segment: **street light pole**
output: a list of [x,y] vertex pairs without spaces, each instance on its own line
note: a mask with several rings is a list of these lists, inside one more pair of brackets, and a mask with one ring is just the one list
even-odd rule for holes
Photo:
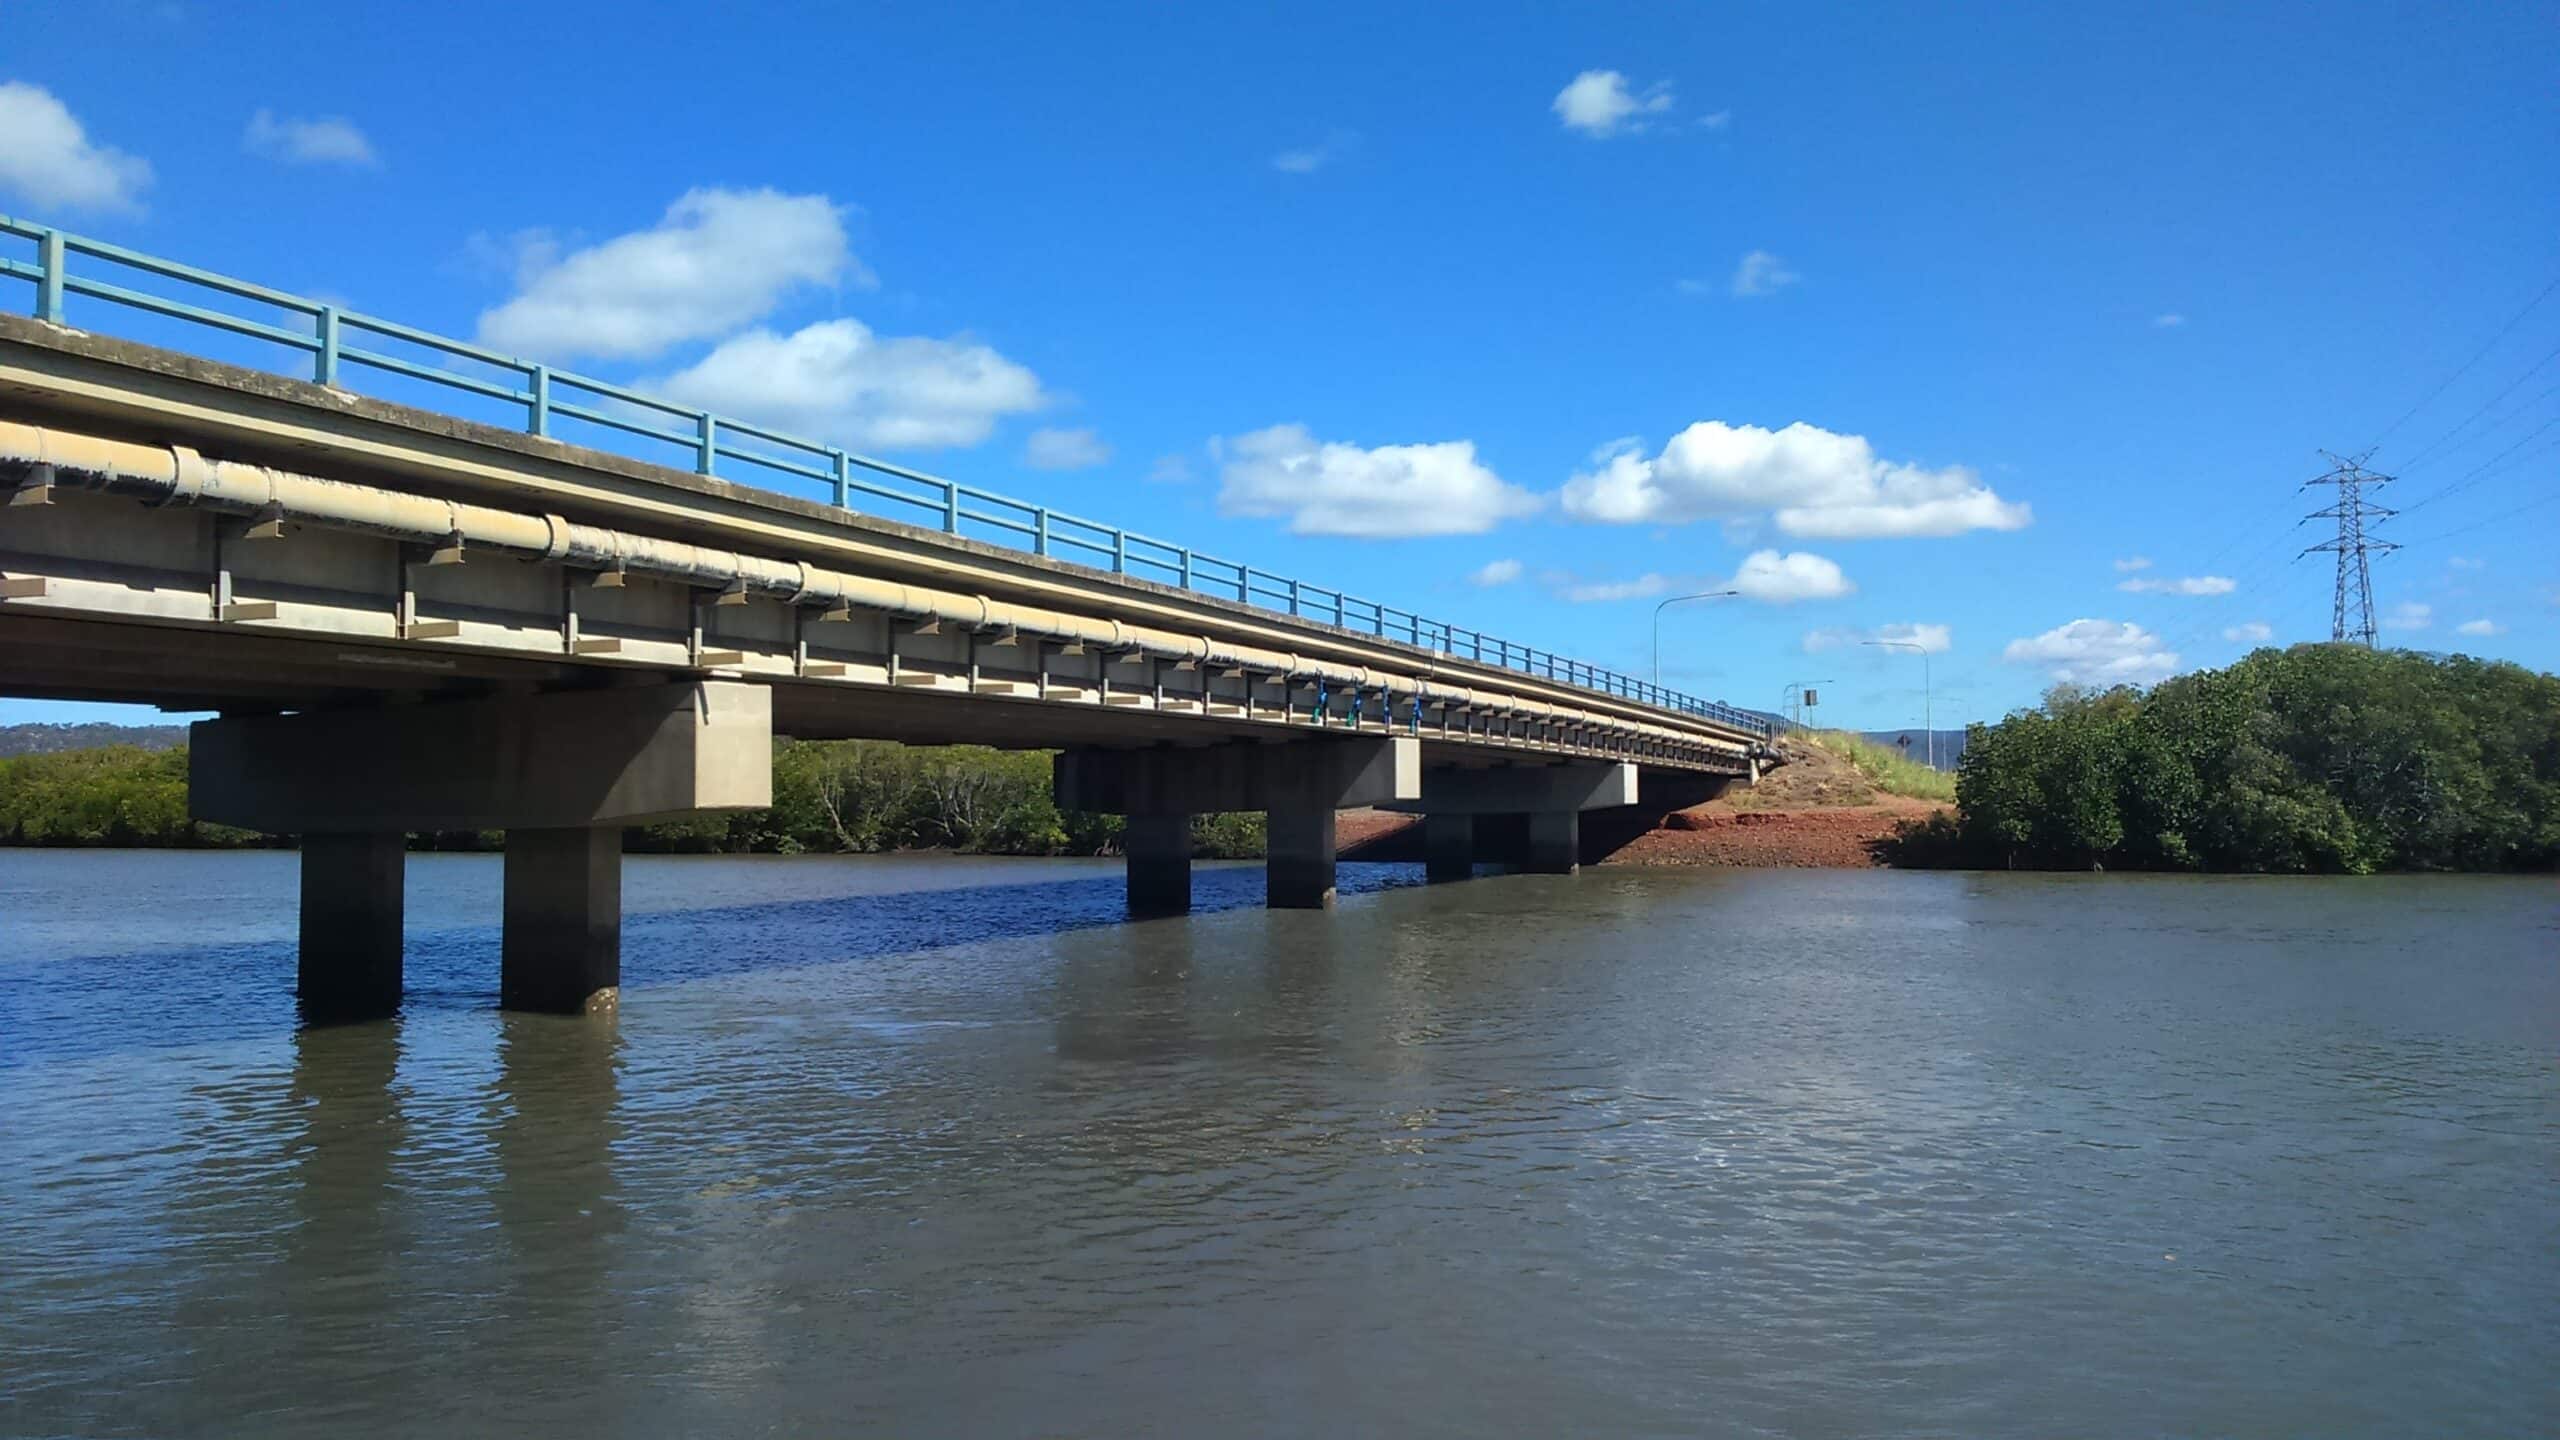
[[1888,640],[1865,640],[1862,644],[1871,646],[1909,649],[1921,654],[1924,668],[1924,727],[1926,731],[1928,764],[1936,770],[1933,713],[1931,699],[1929,649],[1915,642]]
[[1661,680],[1660,661],[1660,626],[1662,611],[1670,605],[1689,601],[1729,597],[1739,594],[1737,590],[1728,589],[1719,591],[1695,593],[1670,597],[1658,603],[1653,614],[1652,635],[1652,660],[1653,682],[1658,689]]
[[1806,685],[1831,685],[1838,682],[1828,679],[1818,679],[1813,681],[1791,681],[1782,692],[1782,709],[1790,714],[1792,722],[1799,730],[1805,727],[1799,701]]

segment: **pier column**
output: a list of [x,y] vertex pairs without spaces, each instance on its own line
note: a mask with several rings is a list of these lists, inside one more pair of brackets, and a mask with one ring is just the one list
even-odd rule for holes
[[1527,873],[1548,874],[1574,874],[1579,864],[1580,814],[1578,810],[1531,811],[1528,816],[1526,860],[1523,868]]
[[1473,874],[1475,831],[1474,816],[1466,813],[1432,812],[1423,819],[1427,878],[1432,881],[1464,880]]
[[1191,906],[1192,855],[1189,814],[1151,814],[1127,816],[1122,839],[1127,868],[1127,905],[1133,916],[1157,916],[1187,913]]
[[402,935],[406,836],[397,832],[306,834],[301,841],[300,872],[301,900],[297,1000],[306,1019],[325,1023],[383,1018],[397,1012],[403,989]]
[[621,826],[510,830],[506,835],[500,1004],[505,1009],[571,1014],[610,1011],[618,1005],[621,896]]
[[1329,805],[1307,805],[1267,811],[1267,905],[1272,908],[1327,909],[1336,901],[1336,811]]

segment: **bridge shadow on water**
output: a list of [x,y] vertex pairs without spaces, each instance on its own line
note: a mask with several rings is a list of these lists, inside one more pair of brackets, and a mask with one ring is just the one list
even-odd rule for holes
[[[625,1005],[654,988],[701,983],[760,972],[909,956],[1134,924],[1183,924],[1182,919],[1136,921],[1127,911],[1123,876],[1108,872],[1084,878],[930,888],[625,913],[622,936]],[[89,1060],[120,1053],[218,1045],[304,1028],[364,1028],[307,1026],[295,1003],[296,948],[289,941],[172,946],[75,956],[0,971],[0,1070],[45,1062]],[[403,1016],[497,1007],[500,929],[490,925],[410,929],[405,939]],[[1203,866],[1194,873],[1192,917],[1258,908],[1266,896],[1262,866]],[[1338,891],[1347,898],[1421,885],[1424,876],[1417,865],[1343,863]],[[655,877],[633,866],[626,883]]]

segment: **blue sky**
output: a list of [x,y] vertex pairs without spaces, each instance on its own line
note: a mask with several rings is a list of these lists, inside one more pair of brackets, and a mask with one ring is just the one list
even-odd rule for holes
[[[1822,680],[1828,721],[1878,729],[1917,721],[1917,657],[1855,642],[1890,637],[1929,646],[1940,723],[1996,716],[2060,677],[2145,680],[2328,632],[2329,578],[2299,482],[2377,438],[2406,548],[2375,570],[2390,642],[2560,666],[2560,508],[2523,509],[2560,491],[2560,293],[2525,307],[2560,275],[2560,7],[1212,7],[727,7],[716,20],[624,7],[14,4],[0,46],[0,207],[157,253],[778,422],[888,457],[1641,674],[1660,595],[1740,585],[1746,596],[1674,608],[1664,623],[1666,680],[1767,709],[1791,680]],[[89,712],[0,701],[0,721]]]

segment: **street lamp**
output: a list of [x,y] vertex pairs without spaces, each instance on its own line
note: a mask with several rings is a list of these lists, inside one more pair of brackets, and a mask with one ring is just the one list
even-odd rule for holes
[[1658,689],[1660,685],[1660,626],[1662,611],[1670,605],[1690,601],[1729,597],[1739,594],[1739,590],[1727,589],[1713,592],[1703,592],[1669,597],[1658,603],[1653,614],[1652,641],[1652,656],[1653,682]]
[[1936,770],[1933,715],[1931,705],[1929,649],[1915,642],[1896,640],[1866,640],[1859,643],[1870,646],[1911,649],[1921,655],[1924,668],[1924,727],[1926,731],[1928,763],[1932,769]]

